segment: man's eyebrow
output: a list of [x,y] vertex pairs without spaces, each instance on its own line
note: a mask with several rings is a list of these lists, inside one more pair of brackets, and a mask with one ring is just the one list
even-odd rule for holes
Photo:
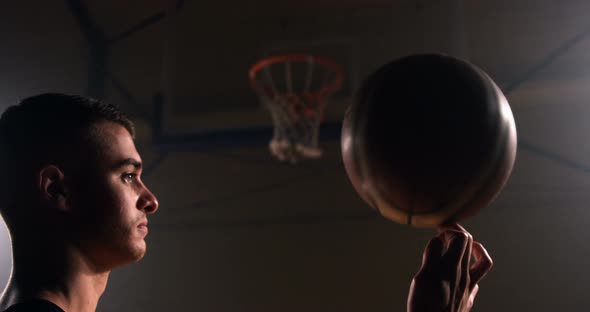
[[116,170],[124,167],[132,166],[136,168],[134,169],[141,169],[142,165],[143,164],[139,161],[133,158],[128,158],[119,162],[114,166]]

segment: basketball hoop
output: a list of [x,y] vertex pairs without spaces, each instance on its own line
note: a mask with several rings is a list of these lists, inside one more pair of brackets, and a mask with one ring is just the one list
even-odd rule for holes
[[[270,112],[273,124],[273,136],[269,144],[269,148],[272,154],[280,160],[294,163],[301,158],[317,158],[321,156],[322,152],[318,145],[319,129],[328,97],[334,93],[341,87],[344,76],[342,67],[331,59],[325,57],[303,54],[289,54],[266,58],[253,65],[248,73],[252,87],[258,94],[261,102]],[[284,76],[284,80],[276,79]]]

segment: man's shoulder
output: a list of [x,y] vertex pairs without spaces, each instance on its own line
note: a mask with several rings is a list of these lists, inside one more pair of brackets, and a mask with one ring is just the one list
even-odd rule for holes
[[16,304],[3,311],[4,312],[65,312],[56,305],[48,301],[44,300],[35,300]]

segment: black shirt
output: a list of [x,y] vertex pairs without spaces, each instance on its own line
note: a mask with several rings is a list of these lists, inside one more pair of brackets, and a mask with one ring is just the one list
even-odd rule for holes
[[4,312],[65,312],[61,308],[54,304],[48,301],[40,299],[35,300],[16,304],[3,311]]

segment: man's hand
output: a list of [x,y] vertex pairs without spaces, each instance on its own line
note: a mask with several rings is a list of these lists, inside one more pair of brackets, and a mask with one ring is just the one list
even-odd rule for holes
[[[424,252],[422,266],[414,278],[410,288],[407,306],[407,312],[467,312],[471,310],[478,290],[478,283],[492,267],[492,261],[487,252],[481,244],[473,240],[472,236],[463,228],[456,223],[439,229],[440,233],[428,243]],[[474,262],[470,263],[473,255]]]

